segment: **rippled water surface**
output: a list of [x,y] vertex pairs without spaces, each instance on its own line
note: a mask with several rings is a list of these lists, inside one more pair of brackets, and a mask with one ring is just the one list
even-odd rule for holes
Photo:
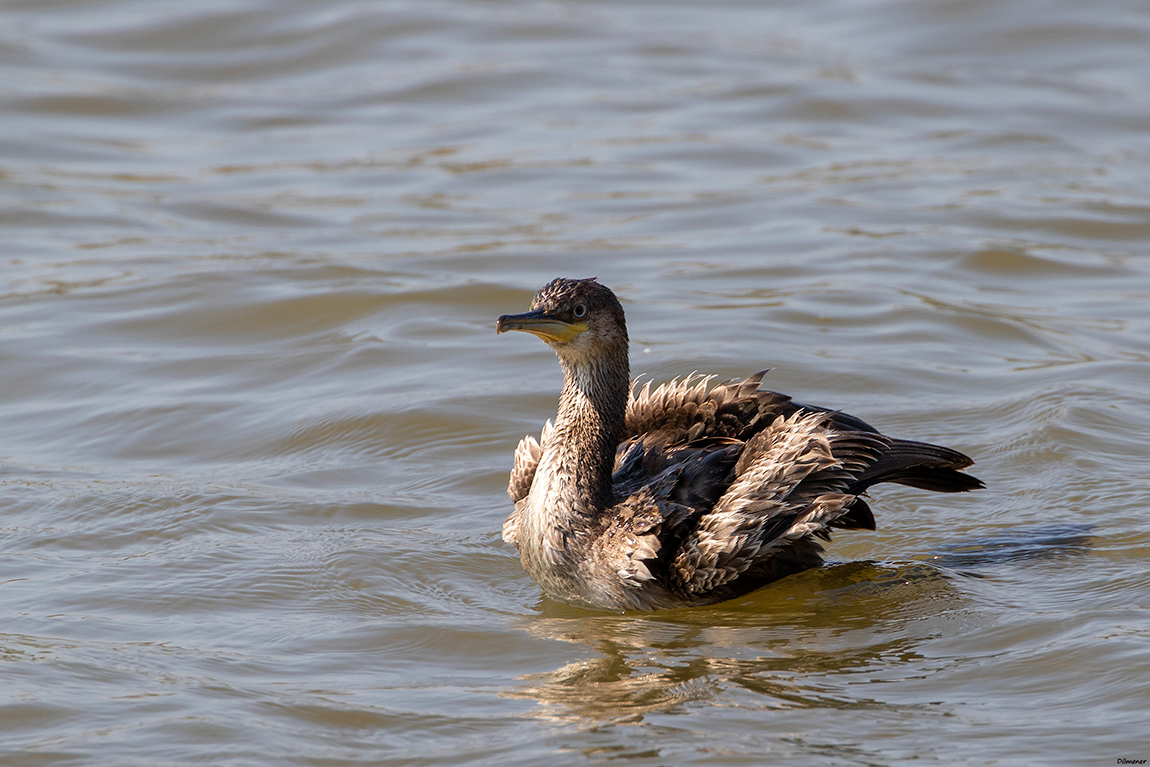
[[[896,764],[1102,765],[1150,757],[1150,447],[1150,5],[1126,0],[829,0],[817,2],[208,0],[25,0],[0,6],[0,616],[0,759],[5,765]],[[561,379],[553,354],[531,336],[495,336],[495,316],[525,309],[535,288],[555,276],[596,276],[619,292],[630,317],[633,370],[662,381],[697,369],[731,378],[769,367],[768,387],[862,416],[891,434],[946,443],[973,455],[988,489],[959,498],[888,486],[873,492],[879,531],[839,533],[826,566],[715,607],[628,616],[585,612],[544,600],[499,534],[513,446],[553,412]]]

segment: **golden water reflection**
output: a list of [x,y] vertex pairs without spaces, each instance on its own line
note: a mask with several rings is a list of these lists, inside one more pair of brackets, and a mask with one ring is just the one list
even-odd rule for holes
[[1090,549],[1090,528],[1079,524],[1018,529],[954,545],[928,556],[929,561],[893,564],[854,562],[833,565],[791,577],[737,600],[715,606],[639,615],[600,615],[545,600],[540,607],[541,617],[524,626],[534,636],[591,647],[596,657],[566,664],[555,670],[523,677],[528,685],[508,692],[508,696],[538,700],[540,717],[587,722],[635,722],[652,712],[674,712],[696,701],[722,706],[746,691],[754,707],[772,709],[865,709],[890,707],[892,703],[859,691],[875,683],[930,676],[953,661],[924,647],[934,640],[964,632],[977,635],[982,618],[970,605],[961,581],[984,576],[987,567],[1022,560],[1043,560],[1080,555]]
[[553,671],[525,676],[527,686],[508,691],[508,696],[535,699],[541,704],[540,717],[598,722],[639,721],[650,712],[673,712],[695,701],[723,705],[724,700],[741,691],[750,692],[762,708],[866,708],[885,705],[874,698],[845,689],[848,682],[880,680],[907,664],[907,673],[920,673],[929,662],[918,650],[920,645],[940,635],[948,626],[969,620],[961,591],[944,572],[928,564],[885,565],[858,561],[808,572],[724,605],[643,615],[598,615],[550,602],[543,602],[541,619],[528,622],[526,629],[535,636],[592,647],[596,657],[566,664]]

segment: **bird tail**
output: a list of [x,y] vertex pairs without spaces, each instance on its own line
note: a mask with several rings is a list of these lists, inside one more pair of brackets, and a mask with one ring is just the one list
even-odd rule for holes
[[952,449],[927,443],[896,439],[891,439],[889,448],[861,473],[848,492],[861,493],[874,484],[891,482],[936,492],[962,492],[984,487],[984,483],[977,478],[961,471],[974,463],[969,457]]

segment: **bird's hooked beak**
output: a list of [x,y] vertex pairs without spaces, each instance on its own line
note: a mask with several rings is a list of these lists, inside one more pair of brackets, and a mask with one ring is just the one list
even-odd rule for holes
[[501,333],[511,330],[519,330],[534,334],[547,341],[566,343],[579,334],[586,331],[588,327],[585,322],[568,322],[542,310],[536,310],[525,313],[499,316],[497,323],[497,333]]

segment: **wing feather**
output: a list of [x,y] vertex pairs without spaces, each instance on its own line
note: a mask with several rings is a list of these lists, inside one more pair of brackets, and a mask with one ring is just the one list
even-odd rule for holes
[[711,511],[700,516],[696,529],[684,538],[669,571],[678,588],[689,594],[702,594],[721,588],[772,557],[774,553],[811,536],[825,536],[829,526],[849,511],[857,496],[844,491],[886,445],[885,437],[867,433],[841,433],[828,429],[829,413],[797,411],[788,417],[780,416],[748,443],[735,469],[736,478]]
[[552,435],[553,423],[549,418],[544,424],[539,441],[530,435],[523,437],[515,450],[513,466],[510,475],[507,492],[515,504],[515,508],[505,521],[502,530],[502,539],[510,544],[518,545],[518,530],[522,512],[522,507],[533,483],[536,471],[543,452],[543,447]]
[[550,419],[545,422],[539,441],[530,435],[524,436],[519,443],[514,454],[514,460],[507,491],[513,502],[518,502],[527,496],[532,485],[537,467],[542,455],[543,449],[551,435],[554,427]]
[[787,396],[758,388],[766,370],[746,378],[724,382],[708,388],[715,377],[693,374],[681,379],[674,379],[653,389],[649,381],[637,390],[633,388],[625,419],[625,439],[641,437],[648,443],[672,444],[707,438],[731,438],[746,439],[773,421],[791,399]]

